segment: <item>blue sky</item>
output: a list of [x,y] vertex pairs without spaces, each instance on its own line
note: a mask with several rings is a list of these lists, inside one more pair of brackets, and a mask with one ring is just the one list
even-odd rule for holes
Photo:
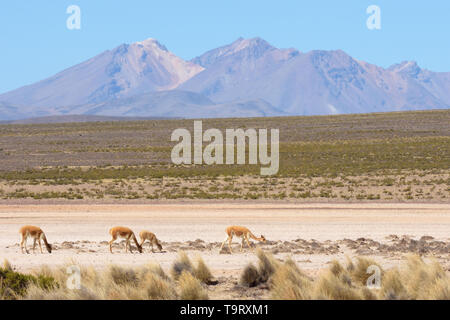
[[[99,0],[35,0],[1,1],[0,8],[0,38],[1,48],[0,71],[0,93],[43,79],[77,63],[81,62],[105,50],[114,48],[122,43],[130,43],[151,37],[157,39],[171,51],[185,59],[190,59],[210,49],[232,42],[241,36],[246,38],[260,36],[275,46],[282,48],[294,47],[302,51],[317,49],[342,49],[353,57],[386,67],[392,64],[406,60],[416,60],[420,66],[435,71],[450,71],[450,0],[417,1],[395,0],[317,0],[313,1],[289,0],[177,0],[133,0],[121,1]],[[381,30],[368,30],[366,23],[368,16],[365,9],[370,5],[378,5],[381,9]],[[68,16],[66,10],[69,5],[78,5],[81,9],[81,30],[67,30],[66,23]]]

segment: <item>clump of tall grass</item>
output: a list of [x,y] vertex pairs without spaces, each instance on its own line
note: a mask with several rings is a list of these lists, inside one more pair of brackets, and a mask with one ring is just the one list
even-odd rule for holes
[[42,275],[36,275],[38,276],[23,274],[15,271],[9,262],[5,260],[2,267],[0,267],[0,300],[20,299],[26,294],[29,287],[34,286],[42,291],[48,291],[56,289],[58,285],[54,278],[48,276]]
[[208,295],[202,284],[208,284],[212,283],[212,274],[201,257],[197,257],[197,261],[196,265],[193,264],[187,254],[183,251],[179,251],[178,257],[173,264],[171,270],[172,278],[178,282],[180,299],[185,300],[203,300],[208,299]]
[[[169,277],[158,264],[149,264],[135,268],[112,265],[100,270],[89,267],[80,267],[80,281],[79,286],[74,288],[68,284],[68,268],[77,264],[73,261],[54,269],[44,265],[32,271],[29,275],[14,272],[12,267],[9,263],[5,263],[5,268],[0,268],[0,299],[62,300],[143,300],[208,299],[206,284],[212,281],[213,276],[200,256],[195,267],[185,253],[180,253],[179,258],[174,264],[175,267],[172,271],[173,278]],[[182,272],[177,274],[174,269]]]
[[248,287],[254,287],[260,284],[260,279],[259,275],[258,270],[253,264],[248,264],[244,269],[242,273],[241,272],[240,284],[241,284]]
[[247,266],[242,272],[240,280],[240,284],[249,287],[253,287],[268,282],[279,266],[279,262],[277,262],[271,254],[265,253],[262,249],[257,249],[258,267],[256,267],[252,264],[247,265]]
[[258,267],[258,273],[260,277],[260,281],[263,282],[267,282],[274,273],[279,264],[274,258],[271,254],[264,253],[264,251],[263,250],[258,248],[256,252],[257,256],[259,260]]
[[211,284],[214,282],[212,281],[213,277],[212,274],[201,257],[197,257],[196,265],[193,264],[188,256],[184,251],[179,251],[177,260],[173,263],[171,271],[172,276],[176,281],[180,277],[183,272],[189,273],[190,274],[203,283],[207,284]]
[[353,281],[361,285],[366,285],[371,273],[367,271],[370,266],[376,266],[381,272],[381,278],[383,275],[383,270],[379,264],[372,259],[364,257],[357,257],[355,263],[349,259],[347,259],[347,269]]
[[172,300],[177,298],[177,294],[175,289],[169,279],[159,275],[156,273],[150,273],[143,278],[142,286],[146,289],[146,296],[151,300]]
[[203,283],[208,284],[213,284],[213,276],[206,264],[201,257],[197,257],[197,264],[194,270],[194,276]]
[[189,272],[183,271],[179,278],[180,299],[185,300],[207,300],[208,296],[207,292],[203,287],[200,281]]
[[[210,283],[213,277],[210,271],[203,260],[199,256],[196,265],[192,263],[186,253],[181,251],[171,270],[172,278],[166,274],[160,265],[152,264],[134,268],[112,265],[102,270],[96,270],[92,268],[80,268],[82,283],[79,289],[72,290],[63,285],[57,290],[45,292],[36,286],[29,286],[25,299],[59,300],[63,299],[78,300],[125,300],[129,299],[142,300],[207,299],[208,295],[204,285]],[[50,269],[44,266],[33,272],[37,274],[51,274],[61,283],[65,283],[67,276],[66,270],[67,266],[54,269]]]
[[172,277],[176,280],[180,277],[183,272],[193,273],[194,268],[187,254],[183,251],[179,251],[178,253],[178,257],[172,265],[171,272]]
[[275,272],[271,280],[271,294],[272,298],[282,300],[305,300],[312,299],[311,295],[313,284],[310,278],[299,269],[293,260],[289,259],[284,263],[280,265]]
[[436,260],[428,264],[423,261],[423,259],[416,255],[411,255],[407,257],[406,267],[399,269],[394,269],[387,272],[382,282],[382,286],[380,296],[385,299],[415,299],[446,300],[450,300],[450,278],[448,274]]
[[[348,259],[346,267],[337,261],[332,261],[330,267],[322,272],[318,278],[314,280],[306,276],[296,265],[290,258],[284,264],[279,264],[270,280],[271,297],[274,299],[293,300],[317,299],[322,300],[364,300],[387,299],[434,299],[438,300],[450,299],[450,277],[438,262],[434,262],[427,264],[419,256],[408,256],[405,268],[395,268],[385,271],[373,260],[361,257],[356,259],[356,263]],[[381,271],[381,288],[371,289],[367,286],[367,281],[372,273],[368,272],[370,266],[378,266]]]
[[12,271],[13,269],[12,265],[10,263],[7,259],[4,259],[3,264],[3,266],[2,266],[4,270],[7,270]]
[[57,280],[60,285],[56,290],[52,290],[44,291],[35,285],[31,285],[26,292],[25,299],[40,300],[126,300],[130,299],[139,300],[152,300],[177,299],[176,285],[164,272],[159,265],[147,265],[136,268],[125,267],[114,265],[109,266],[103,270],[97,270],[91,267],[80,267],[80,287],[75,289],[67,287],[67,267],[72,264],[53,269],[44,266],[34,271],[35,274],[51,274]]
[[367,268],[375,263],[369,259],[363,258],[357,258],[356,264],[349,260],[346,266],[344,266],[336,260],[332,261],[328,269],[324,270],[317,279],[313,280],[300,270],[293,260],[289,259],[276,270],[271,280],[271,294],[273,299],[296,300],[356,300],[367,299],[371,300],[376,299],[376,295],[369,289],[365,285],[368,277]]
[[114,265],[110,265],[107,270],[106,272],[106,276],[108,280],[112,280],[113,283],[117,285],[137,285],[139,279],[138,278],[135,270],[131,268],[127,268],[121,267]]
[[313,290],[311,293],[312,299],[327,300],[358,300],[362,299],[359,290],[360,288],[353,283],[350,275],[346,271],[338,275],[334,274],[332,271],[328,270],[317,279],[314,283]]

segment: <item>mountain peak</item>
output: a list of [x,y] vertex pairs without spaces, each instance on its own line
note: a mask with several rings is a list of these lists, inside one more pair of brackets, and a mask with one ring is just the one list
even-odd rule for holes
[[258,37],[246,39],[241,37],[234,42],[230,45],[237,51],[242,50],[249,47],[257,47],[274,48],[268,42],[263,39]]
[[406,74],[410,76],[416,77],[422,70],[419,66],[416,61],[404,61],[398,64],[395,64],[388,68],[389,71],[392,71],[397,73]]
[[3,95],[1,100],[8,101],[9,100],[16,102],[10,105],[21,104],[36,106],[48,106],[53,107],[77,105],[96,103],[130,96],[144,92],[172,90],[204,69],[202,67],[186,61],[167,50],[167,48],[155,39],[150,38],[143,41],[120,45],[114,49],[106,51],[90,59],[35,84],[9,92]]
[[146,48],[157,48],[163,51],[169,52],[168,51],[168,49],[157,40],[153,38],[150,38],[134,43],[135,45],[142,46]]
[[265,52],[276,49],[266,41],[258,37],[246,39],[241,37],[236,40],[230,44],[209,51],[204,54],[203,55],[193,59],[192,62],[200,65],[205,68],[213,64],[219,60],[245,51],[249,54],[255,57],[262,56]]
[[223,47],[225,50],[223,55],[231,55],[239,52],[245,50],[249,50],[259,55],[264,52],[275,49],[275,48],[263,39],[258,37],[246,39],[240,37],[230,45]]

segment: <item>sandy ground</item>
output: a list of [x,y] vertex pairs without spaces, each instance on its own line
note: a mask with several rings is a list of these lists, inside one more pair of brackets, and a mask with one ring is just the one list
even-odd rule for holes
[[[42,265],[54,266],[69,263],[77,263],[101,268],[111,263],[132,266],[153,262],[161,264],[167,271],[176,257],[178,250],[183,249],[192,257],[200,254],[217,278],[237,279],[241,270],[250,262],[255,262],[256,258],[252,249],[245,249],[244,253],[239,252],[239,239],[234,240],[234,255],[219,253],[219,245],[226,237],[224,230],[229,225],[246,225],[257,235],[264,234],[268,241],[265,245],[256,244],[273,253],[277,259],[284,259],[289,256],[296,260],[300,267],[312,275],[326,267],[329,261],[336,259],[344,261],[347,256],[367,255],[374,258],[386,267],[397,265],[408,251],[416,251],[427,257],[435,257],[450,269],[450,204],[284,204],[201,204],[134,205],[0,205],[0,260],[6,258],[17,270],[26,271]],[[114,248],[115,254],[110,254],[106,241],[111,240],[107,230],[116,224],[131,227],[136,234],[145,229],[154,232],[163,243],[164,249],[163,253],[151,253],[147,247],[144,254],[125,254],[123,244]],[[39,225],[45,232],[48,239],[56,248],[51,255],[37,253],[28,255],[20,253],[18,229],[25,224]],[[415,242],[426,235],[432,242]]]

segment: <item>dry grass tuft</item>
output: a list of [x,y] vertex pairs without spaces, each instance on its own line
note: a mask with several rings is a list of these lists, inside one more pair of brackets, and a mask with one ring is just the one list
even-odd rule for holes
[[[450,277],[438,262],[434,262],[427,264],[419,256],[409,256],[406,263],[406,267],[401,269],[395,268],[385,272],[375,261],[365,258],[357,258],[356,263],[348,259],[345,268],[337,261],[332,261],[330,267],[326,270],[314,281],[303,274],[293,262],[289,260],[277,267],[271,279],[271,295],[273,299],[311,299],[344,300],[409,299],[428,299],[445,300],[450,299]],[[367,287],[367,280],[371,273],[367,273],[368,267],[374,265],[381,268],[381,289],[371,289]]]
[[177,293],[169,279],[166,277],[164,277],[157,273],[147,273],[142,280],[142,287],[147,289],[146,295],[149,299],[154,300],[173,300],[177,298]]
[[171,271],[172,278],[177,281],[183,272],[189,273],[197,279],[206,284],[214,284],[213,277],[211,272],[201,257],[197,257],[196,262],[196,266],[192,263],[188,256],[184,251],[180,251],[177,260],[173,263]]
[[257,249],[256,253],[258,260],[258,269],[252,264],[247,265],[243,271],[240,280],[240,284],[249,287],[254,287],[260,284],[268,282],[280,264],[275,260],[271,254],[265,253],[262,249]]
[[[332,274],[336,276],[338,276],[345,272],[345,268],[336,260],[332,260],[334,261],[331,261],[331,265],[329,269]],[[347,270],[353,270],[353,265],[351,261],[350,262],[348,265]]]
[[271,254],[267,253],[265,253],[262,249],[258,248],[256,252],[257,256],[259,260],[258,269],[258,273],[260,277],[260,282],[265,282],[269,281],[270,277],[275,273],[276,269],[279,265],[279,264]]
[[244,269],[242,273],[241,272],[240,283],[241,285],[249,287],[253,287],[257,286],[260,282],[260,277],[258,271],[258,269],[252,264],[248,264]]
[[[22,281],[19,288],[8,286],[2,290],[9,293],[2,298],[15,299],[40,300],[161,300],[187,299],[191,300],[208,299],[208,294],[202,283],[212,282],[213,276],[203,260],[199,256],[195,269],[188,256],[182,251],[172,267],[173,280],[166,274],[159,264],[150,264],[136,268],[124,267],[116,265],[111,265],[103,270],[97,270],[92,267],[80,267],[81,279],[80,288],[71,289],[67,285],[68,275],[67,268],[78,264],[74,261],[69,261],[66,265],[55,268],[44,266],[32,271],[32,275],[24,275],[8,271],[9,269],[4,268],[5,278],[13,280],[18,279]],[[50,280],[55,281],[56,285],[46,285]],[[13,295],[10,287],[18,293]]]
[[207,300],[208,296],[207,292],[202,286],[201,282],[190,273],[185,271],[183,271],[179,278],[180,299],[185,300]]
[[138,278],[136,274],[136,271],[130,268],[125,268],[113,265],[111,265],[108,269],[106,275],[112,282],[118,285],[136,285],[138,281]]
[[[450,299],[450,276],[437,261],[426,263],[421,257],[413,255],[408,256],[405,264],[400,268],[393,268],[382,272],[381,287],[377,289],[367,288],[368,266],[378,265],[375,261],[365,258],[358,258],[354,261],[348,260],[345,265],[333,260],[329,267],[321,272],[317,279],[312,279],[301,270],[291,258],[281,263],[261,250],[257,252],[258,265],[250,264],[243,270],[240,280],[241,285],[252,287],[267,283],[259,289],[269,288],[271,299],[294,300],[324,299],[329,300],[422,299],[434,299],[439,300]],[[180,252],[179,256],[172,267],[172,277],[169,277],[159,265],[151,264],[132,269],[113,265],[103,270],[97,270],[92,267],[81,267],[81,288],[72,290],[67,287],[67,268],[76,264],[74,260],[66,265],[55,268],[44,266],[27,275],[16,272],[7,261],[0,270],[0,299],[67,300],[119,300],[136,299],[140,300],[173,299],[184,299],[189,300],[208,299],[207,284],[212,281],[212,274],[200,256],[194,266],[185,252]]]
[[61,285],[57,290],[44,291],[35,286],[30,286],[24,299],[41,300],[127,300],[131,299],[140,300],[149,300],[176,299],[177,296],[174,284],[159,266],[151,265],[133,269],[113,265],[102,271],[95,270],[91,267],[87,268],[81,268],[81,288],[72,290],[66,287],[67,276],[66,267],[49,270],[45,268],[33,271],[38,274],[40,272],[53,275]]
[[[38,283],[31,283],[24,288],[21,296],[15,296],[11,298],[20,299],[43,300],[157,300],[192,299],[208,299],[207,290],[202,286],[202,282],[206,283],[212,280],[212,275],[203,260],[199,256],[197,265],[195,269],[185,252],[180,252],[178,259],[174,264],[172,271],[175,276],[172,280],[158,264],[150,264],[136,268],[132,268],[112,265],[103,270],[97,270],[91,267],[80,267],[81,277],[81,287],[77,289],[70,289],[65,285],[68,278],[67,268],[76,264],[75,260],[65,265],[51,270],[47,265],[33,271],[33,276],[37,279],[46,279],[51,276],[58,285],[50,287],[42,285],[42,281]],[[175,271],[182,270],[179,274]]]
[[213,283],[213,276],[211,272],[201,257],[197,257],[197,265],[194,270],[194,275],[197,279],[206,284],[210,284]]
[[183,272],[184,271],[192,274],[194,272],[194,268],[192,264],[192,263],[187,255],[184,251],[179,251],[177,260],[173,263],[171,271],[172,278],[176,280],[180,277]]
[[4,270],[13,271],[13,268],[9,261],[6,259],[4,259],[2,267]]
[[286,262],[278,267],[271,280],[271,295],[273,299],[284,300],[305,300],[312,299],[310,294],[312,287],[312,282],[297,266],[293,260],[289,259]]
[[380,296],[385,299],[405,299],[450,300],[450,277],[438,262],[434,261],[428,264],[423,261],[423,259],[416,255],[411,255],[407,257],[407,262],[405,268],[401,269],[394,269],[387,272],[382,282],[382,286]]
[[348,265],[347,270],[348,271],[349,271],[351,277],[354,282],[360,285],[366,285],[367,283],[368,278],[370,277],[372,273],[368,273],[368,268],[371,266],[377,266],[381,272],[381,278],[383,275],[383,271],[380,265],[374,261],[374,260],[363,257],[357,257],[356,261],[357,259],[356,265],[352,263]]
[[347,273],[343,273],[337,276],[329,270],[316,281],[311,295],[314,299],[327,300],[359,300],[363,298],[359,293],[359,288],[352,285],[352,280]]
[[165,280],[169,280],[170,279],[168,275],[167,275],[159,264],[153,263],[152,264],[148,264],[144,270],[146,270],[151,273],[158,275],[161,278]]

